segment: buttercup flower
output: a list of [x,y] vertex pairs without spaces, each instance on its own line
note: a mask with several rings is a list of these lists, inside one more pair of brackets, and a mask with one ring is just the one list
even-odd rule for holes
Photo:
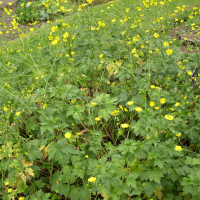
[[5,182],[6,187],[8,184],[9,186],[9,182]]
[[188,71],[188,75],[192,76],[190,75],[192,75],[192,72],[190,71]]
[[67,32],[66,31],[63,35],[64,39],[65,38],[69,37],[69,33]]
[[142,108],[138,107],[135,108],[135,109],[137,112],[141,112],[142,110]]
[[166,49],[166,53],[169,55],[170,55],[174,52],[173,51],[172,49],[168,49],[167,51]]
[[165,98],[161,98],[160,101],[161,104],[163,104],[167,101],[166,100]]
[[177,107],[181,104],[178,102],[174,105]]
[[85,155],[85,158],[88,158],[88,155]]
[[8,110],[8,108],[4,106],[3,109],[6,113]]
[[154,37],[157,38],[159,37],[159,34],[155,33],[154,32]]
[[127,124],[121,124],[121,127],[124,128],[128,128],[130,126]]
[[19,111],[20,112],[16,112],[16,116],[19,116],[21,112]]
[[168,42],[164,42],[163,45],[164,46],[166,47],[170,45],[169,44]]
[[181,135],[181,133],[176,134],[177,137],[180,137]]
[[88,182],[95,182],[96,181],[96,177],[90,177],[88,180]]
[[97,103],[92,102],[90,103],[94,106],[98,104]]
[[127,105],[133,105],[134,102],[133,101],[129,101],[128,100]]
[[96,116],[95,121],[100,121],[101,119],[101,117],[97,117]]
[[66,132],[65,134],[65,138],[69,139],[70,137],[71,139],[71,133],[70,132]]
[[94,0],[87,0],[88,4],[91,4],[93,1]]
[[175,148],[176,151],[181,151],[182,149],[183,148],[179,145],[176,145]]
[[168,115],[163,116],[168,120],[173,120],[173,116],[169,115]]
[[153,89],[157,87],[154,85],[149,86]]
[[153,101],[150,101],[149,104],[152,108],[155,104]]
[[11,187],[9,190],[8,188],[8,193],[11,193],[13,191]]

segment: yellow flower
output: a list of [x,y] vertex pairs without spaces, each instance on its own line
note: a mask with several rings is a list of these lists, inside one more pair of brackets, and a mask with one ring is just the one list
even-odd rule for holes
[[157,38],[159,37],[159,34],[155,33],[154,32],[154,37]]
[[150,101],[149,104],[152,108],[155,104],[153,101]]
[[9,185],[9,182],[6,182],[5,184],[6,186]]
[[155,110],[158,110],[160,108],[158,107],[154,107]]
[[142,110],[142,108],[138,107],[135,108],[135,109],[137,112],[141,112]]
[[170,55],[174,52],[173,51],[172,49],[168,49],[167,51],[166,49],[166,53],[169,55]]
[[51,42],[53,43],[51,44],[56,45],[58,41],[56,40],[55,40]]
[[24,200],[24,197],[19,197],[19,200]]
[[141,8],[140,7],[136,7],[137,10],[140,11],[141,11]]
[[173,116],[169,115],[168,115],[163,116],[168,120],[173,120]]
[[121,127],[124,128],[128,128],[130,126],[127,124],[121,124]]
[[77,135],[81,135],[81,133],[79,132],[77,132]]
[[177,107],[181,104],[178,102],[174,105]]
[[48,40],[53,40],[53,36],[51,35],[47,37],[50,39]]
[[179,145],[176,145],[175,148],[176,151],[181,151],[182,149],[183,148]]
[[131,52],[132,54],[136,53],[136,48],[133,48]]
[[126,108],[123,109],[125,110],[123,111],[128,112],[128,109]]
[[164,104],[166,101],[166,99],[165,98],[161,98],[160,101],[160,103]]
[[181,135],[181,133],[176,134],[177,137],[180,137]]
[[8,193],[11,193],[13,191],[11,187],[9,190],[8,188]]
[[94,0],[87,0],[88,4],[91,4],[93,1]]
[[71,133],[70,132],[66,132],[65,134],[65,138],[69,139],[70,137],[71,139]]
[[32,28],[28,29],[32,32],[34,31],[34,28]]
[[19,111],[20,112],[16,112],[16,116],[19,116],[21,112]]
[[133,101],[129,101],[128,100],[127,105],[133,105],[134,102]]
[[3,109],[6,113],[8,110],[8,108],[4,106]]
[[153,89],[157,87],[154,85],[149,86]]
[[123,110],[123,106],[121,105],[119,105],[119,107],[122,111]]
[[85,158],[88,158],[88,155],[85,155]]
[[192,72],[190,71],[188,71],[188,75],[192,76],[190,75],[192,75]]
[[96,181],[96,177],[90,177],[88,180],[88,182],[95,182]]
[[95,121],[100,121],[101,119],[101,117],[97,117],[96,116]]
[[100,53],[99,58],[102,58],[103,56],[103,54],[101,54]]
[[170,45],[169,44],[168,42],[164,42],[163,45],[164,46],[166,47]]

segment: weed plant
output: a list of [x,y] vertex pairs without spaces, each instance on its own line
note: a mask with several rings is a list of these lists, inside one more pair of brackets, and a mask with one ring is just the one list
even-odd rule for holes
[[[34,200],[58,199],[87,200],[91,199],[118,200],[134,199],[169,200],[176,200],[187,199],[198,200],[200,196],[200,135],[199,80],[198,76],[192,77],[193,71],[200,61],[199,54],[185,54],[180,49],[181,40],[170,38],[169,33],[176,21],[180,27],[186,21],[189,28],[200,33],[199,23],[200,7],[196,5],[191,9],[187,6],[196,1],[187,2],[186,6],[178,1],[167,0],[121,1],[111,2],[93,8],[93,0],[88,0],[87,3],[80,4],[73,15],[67,18],[60,18],[40,29],[32,29],[30,34],[24,34],[12,43],[5,42],[0,51],[0,103],[1,107],[0,124],[0,177],[1,199]],[[44,1],[49,7],[53,6],[52,1]],[[19,20],[27,21],[24,13]],[[18,22],[12,25],[13,30]],[[192,87],[192,80],[196,82]]]

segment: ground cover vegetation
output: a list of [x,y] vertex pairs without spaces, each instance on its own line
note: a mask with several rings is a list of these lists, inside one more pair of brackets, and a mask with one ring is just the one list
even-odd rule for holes
[[[200,196],[200,134],[200,109],[198,105],[200,101],[199,95],[200,87],[198,73],[192,71],[200,64],[199,47],[200,23],[200,7],[197,1],[150,0],[136,1],[127,0],[110,2],[97,6],[90,0],[83,2],[68,2],[47,0],[33,9],[44,7],[44,15],[54,16],[63,6],[65,11],[73,9],[68,17],[61,17],[38,29],[34,25],[37,16],[29,21],[24,11],[20,11],[21,7],[30,6],[38,2],[20,2],[10,27],[1,19],[2,44],[0,48],[0,103],[1,107],[0,122],[0,181],[0,195],[2,199],[32,200],[37,199],[73,199],[87,200],[91,199],[118,200],[132,199],[171,200],[198,200]],[[6,41],[7,32],[15,31],[20,33],[19,38],[13,41]],[[31,23],[33,27],[29,28],[29,32],[23,32],[19,25],[23,22]],[[6,18],[12,11],[7,7],[3,11]],[[45,17],[41,20],[50,20]]]

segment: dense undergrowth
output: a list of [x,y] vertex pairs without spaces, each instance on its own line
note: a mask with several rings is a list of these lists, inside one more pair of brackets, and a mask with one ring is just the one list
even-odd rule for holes
[[[129,199],[174,200],[198,200],[200,196],[200,136],[199,79],[193,72],[200,60],[199,54],[185,54],[180,49],[182,43],[189,39],[180,40],[169,36],[170,30],[177,26],[199,35],[200,31],[199,25],[200,9],[199,5],[184,5],[184,2],[167,0],[163,1],[134,1],[127,0],[112,2],[96,7],[84,4],[68,18],[61,18],[37,31],[33,29],[30,35],[26,34],[12,43],[4,43],[0,50],[0,103],[1,107],[0,156],[0,192],[1,198],[26,200],[41,199],[71,199],[90,200],[88,199],[121,200]],[[199,41],[193,39],[188,45],[188,51],[198,50]],[[13,24],[12,28],[17,29],[18,24]],[[88,4],[92,4],[92,0],[88,0]]]

